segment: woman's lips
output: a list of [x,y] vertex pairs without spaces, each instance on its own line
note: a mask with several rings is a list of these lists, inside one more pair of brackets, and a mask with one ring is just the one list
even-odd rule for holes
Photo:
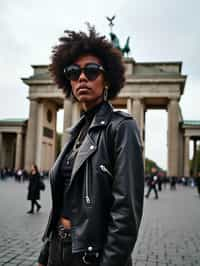
[[85,85],[82,85],[77,88],[77,93],[82,93],[87,92],[91,89],[89,87]]

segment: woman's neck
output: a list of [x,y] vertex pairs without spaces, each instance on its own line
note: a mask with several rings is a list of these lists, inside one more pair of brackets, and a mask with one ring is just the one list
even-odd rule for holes
[[86,102],[82,103],[82,108],[84,112],[85,112],[89,111],[93,109],[97,106],[101,104],[104,100],[101,98],[99,98],[99,100],[95,102]]

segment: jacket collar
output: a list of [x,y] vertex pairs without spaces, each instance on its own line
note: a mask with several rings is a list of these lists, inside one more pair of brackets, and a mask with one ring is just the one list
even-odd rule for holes
[[[102,127],[106,126],[110,119],[110,115],[113,110],[113,109],[112,105],[107,102],[104,102],[100,107],[96,114],[95,114],[93,119],[90,125],[89,130],[89,131],[97,127]],[[76,136],[78,133],[84,121],[84,114],[80,119],[73,127],[68,129],[68,131],[71,135],[72,136]]]
[[104,102],[100,108],[94,116],[94,117],[89,128],[89,131],[97,127],[103,127],[107,125],[110,119],[111,111],[112,113],[113,109],[112,105],[107,102]]

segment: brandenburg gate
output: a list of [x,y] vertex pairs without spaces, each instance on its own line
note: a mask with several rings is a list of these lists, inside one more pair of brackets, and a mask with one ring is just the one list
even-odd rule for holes
[[[167,111],[168,117],[167,144],[168,159],[167,176],[189,176],[189,139],[200,139],[200,124],[196,127],[190,128],[190,124],[184,123],[179,103],[184,91],[186,76],[182,74],[182,62],[136,62],[131,58],[125,58],[126,72],[126,82],[124,87],[118,96],[111,103],[117,109],[127,109],[130,114],[135,118],[139,127],[145,155],[145,114],[148,109],[163,109]],[[57,111],[63,107],[64,111],[62,145],[68,140],[68,130],[73,124],[77,122],[80,116],[80,109],[78,103],[73,103],[64,97],[63,92],[56,87],[50,76],[47,65],[33,65],[33,76],[22,79],[24,83],[28,85],[29,90],[28,94],[28,98],[30,102],[29,114],[29,118],[23,126],[22,137],[17,135],[17,148],[16,153],[18,158],[15,162],[15,168],[22,167],[29,170],[32,163],[36,163],[40,169],[46,170],[50,168],[55,160],[56,146],[56,133]],[[0,120],[0,142],[3,143],[5,133]],[[1,152],[0,159],[0,168],[3,164],[3,156]],[[154,144],[159,146],[159,143]]]
[[[168,111],[168,175],[173,175],[177,176],[182,173],[183,165],[183,153],[184,139],[181,135],[179,124],[182,120],[181,112],[179,102],[184,90],[186,76],[181,74],[181,63],[177,62],[167,63],[137,63],[132,59],[125,59],[126,67],[126,84],[119,95],[112,103],[115,108],[126,109],[136,120],[140,129],[143,145],[145,150],[145,112],[149,109],[164,109]],[[27,134],[25,167],[29,167],[34,160],[40,167],[44,165],[44,159],[51,154],[55,154],[55,148],[53,144],[56,140],[52,139],[52,144],[46,144],[43,130],[47,127],[54,133],[53,136],[55,136],[56,124],[56,113],[59,108],[64,108],[64,115],[63,136],[62,143],[64,144],[68,137],[67,128],[69,128],[79,119],[80,111],[78,104],[70,101],[64,98],[62,91],[57,89],[50,77],[48,71],[47,66],[33,66],[34,72],[33,76],[22,80],[29,86],[30,111]],[[48,112],[52,119],[48,121]],[[50,161],[54,161],[53,155]]]

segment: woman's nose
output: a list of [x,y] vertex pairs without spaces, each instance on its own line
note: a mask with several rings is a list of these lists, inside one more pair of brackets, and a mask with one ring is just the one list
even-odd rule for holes
[[82,70],[81,73],[79,77],[79,81],[86,80],[88,80],[86,76]]

